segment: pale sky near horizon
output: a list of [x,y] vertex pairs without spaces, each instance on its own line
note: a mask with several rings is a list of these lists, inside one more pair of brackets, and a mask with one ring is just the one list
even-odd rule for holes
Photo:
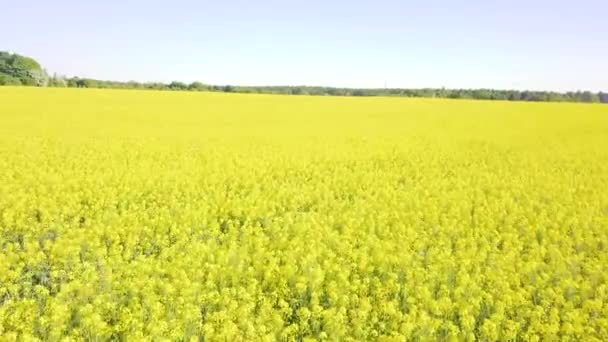
[[608,0],[536,0],[486,1],[476,0],[450,1],[339,0],[335,1],[192,1],[116,0],[94,1],[70,0],[0,0],[1,19],[5,28],[0,38],[0,49],[35,57],[50,73],[113,80],[204,82],[214,84],[253,85],[316,85],[358,87],[426,87],[518,89],[567,91],[576,90],[608,91]]

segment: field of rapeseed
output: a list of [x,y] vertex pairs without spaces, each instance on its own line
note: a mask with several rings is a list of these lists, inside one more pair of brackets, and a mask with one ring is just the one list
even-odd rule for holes
[[10,341],[49,340],[315,341],[430,341],[607,341],[608,333],[608,106],[390,98],[355,98],[68,89],[0,88],[0,339]]

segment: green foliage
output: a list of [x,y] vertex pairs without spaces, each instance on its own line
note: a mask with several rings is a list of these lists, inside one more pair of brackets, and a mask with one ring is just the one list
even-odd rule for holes
[[31,58],[14,54],[11,59],[12,59],[12,65],[13,67],[22,69],[27,70],[42,70],[40,64],[33,59]]
[[19,78],[16,78],[12,76],[6,74],[0,73],[0,85],[10,85],[8,86],[15,85],[22,85],[22,84]]
[[168,86],[169,89],[174,90],[186,90],[188,89],[188,85],[182,82],[176,81],[172,81]]
[[6,52],[0,52],[0,75],[3,79],[0,84],[7,85],[17,85],[17,83],[14,79],[19,80],[19,84],[23,85],[38,86],[45,86],[47,83],[48,77],[38,62],[31,58]]
[[204,84],[200,82],[196,81],[188,85],[188,90],[197,91],[209,90],[208,89],[208,87]]
[[52,87],[65,87],[67,86],[67,82],[64,77],[61,77],[56,74],[55,74],[50,78],[47,86]]
[[75,77],[68,79],[49,79],[38,63],[31,58],[5,52],[0,52],[0,74],[6,77],[0,80],[0,85],[31,85],[46,86],[59,87],[64,86],[82,88],[150,89],[154,90],[203,91],[273,94],[306,95],[351,96],[380,96],[472,99],[518,101],[608,103],[608,95],[604,93],[592,93],[588,91],[569,92],[565,93],[537,91],[530,91],[483,89],[456,89],[434,88],[410,89],[391,88],[387,89],[345,88],[308,86],[258,86],[206,85],[198,81],[187,84],[178,81],[174,81],[168,84],[162,83],[140,83],[135,81],[123,82],[99,80]]

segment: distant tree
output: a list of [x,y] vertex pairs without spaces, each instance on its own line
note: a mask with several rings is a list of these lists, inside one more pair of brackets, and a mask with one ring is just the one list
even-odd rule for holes
[[599,102],[604,103],[608,103],[608,93],[606,93],[600,92],[598,95]]
[[447,98],[449,95],[449,90],[448,90],[444,87],[441,88],[436,90],[436,97],[445,98]]
[[293,95],[300,95],[304,93],[301,87],[292,87],[289,89],[289,93]]
[[578,96],[581,102],[591,103],[595,103],[599,102],[599,98],[598,95],[593,93],[589,91],[579,92]]
[[345,95],[345,91],[344,89],[336,88],[327,88],[325,91],[326,94],[334,96],[343,96]]
[[188,85],[185,84],[185,83],[177,81],[174,81],[169,84],[169,89],[174,90],[186,90],[188,89]]
[[77,77],[72,77],[68,79],[67,80],[67,86],[70,87],[79,87],[79,78]]
[[491,99],[492,97],[492,96],[491,92],[487,89],[476,89],[471,92],[473,92],[473,96],[471,97],[478,99]]
[[511,91],[508,96],[508,100],[513,101],[520,101],[521,99],[521,95],[519,91]]
[[188,90],[199,91],[207,90],[208,88],[206,85],[201,82],[196,81],[191,83],[188,86]]
[[160,90],[164,90],[168,89],[168,85],[167,85],[163,83],[153,82],[151,83],[147,83],[143,84],[143,88],[148,89]]
[[229,93],[234,91],[234,87],[230,85],[225,85],[222,89],[222,91],[227,92]]
[[95,88],[100,87],[100,84],[102,84],[102,81],[98,81],[93,79],[87,79],[75,77],[69,80],[68,81],[68,86],[70,87],[85,88]]
[[53,76],[49,78],[49,80],[47,86],[52,87],[66,87],[67,85],[67,83],[64,77],[58,76],[57,74],[53,74]]
[[[47,75],[38,62],[31,58],[7,52],[0,52],[0,74],[8,76],[12,79],[18,79],[20,83],[24,85],[45,86],[48,80],[48,76]],[[16,81],[9,81],[14,83]]]
[[83,84],[83,87],[88,88],[99,88],[104,86],[105,85],[103,81],[100,81],[102,82],[92,79],[84,79],[82,80]]
[[520,99],[524,101],[531,101],[532,99],[532,93],[529,91],[526,90],[520,93]]
[[130,81],[126,83],[126,88],[131,89],[140,89],[144,86],[140,83],[135,81]]

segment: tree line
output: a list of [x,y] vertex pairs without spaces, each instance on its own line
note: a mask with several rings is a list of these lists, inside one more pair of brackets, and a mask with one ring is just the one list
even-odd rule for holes
[[347,96],[384,96],[471,99],[519,101],[564,102],[608,103],[608,93],[584,91],[568,92],[503,90],[489,89],[462,89],[428,88],[413,89],[409,88],[344,88],[313,86],[243,86],[221,85],[210,85],[199,82],[186,83],[176,81],[169,83],[151,82],[153,83],[107,81],[74,77],[58,81],[51,80],[49,86],[61,86],[87,88],[151,89],[158,90],[205,91],[268,94],[309,95]]
[[138,82],[134,81],[124,82],[75,77],[70,78],[56,75],[49,76],[39,63],[31,58],[6,52],[0,52],[0,85],[16,85],[87,88],[142,89],[158,90],[203,91],[270,94],[305,95],[350,96],[383,96],[441,98],[520,101],[559,102],[608,103],[608,93],[584,91],[566,92],[515,90],[423,88],[414,89],[408,88],[345,88],[314,86],[250,86],[210,85],[197,81],[190,83],[175,81],[169,83],[155,82]]

